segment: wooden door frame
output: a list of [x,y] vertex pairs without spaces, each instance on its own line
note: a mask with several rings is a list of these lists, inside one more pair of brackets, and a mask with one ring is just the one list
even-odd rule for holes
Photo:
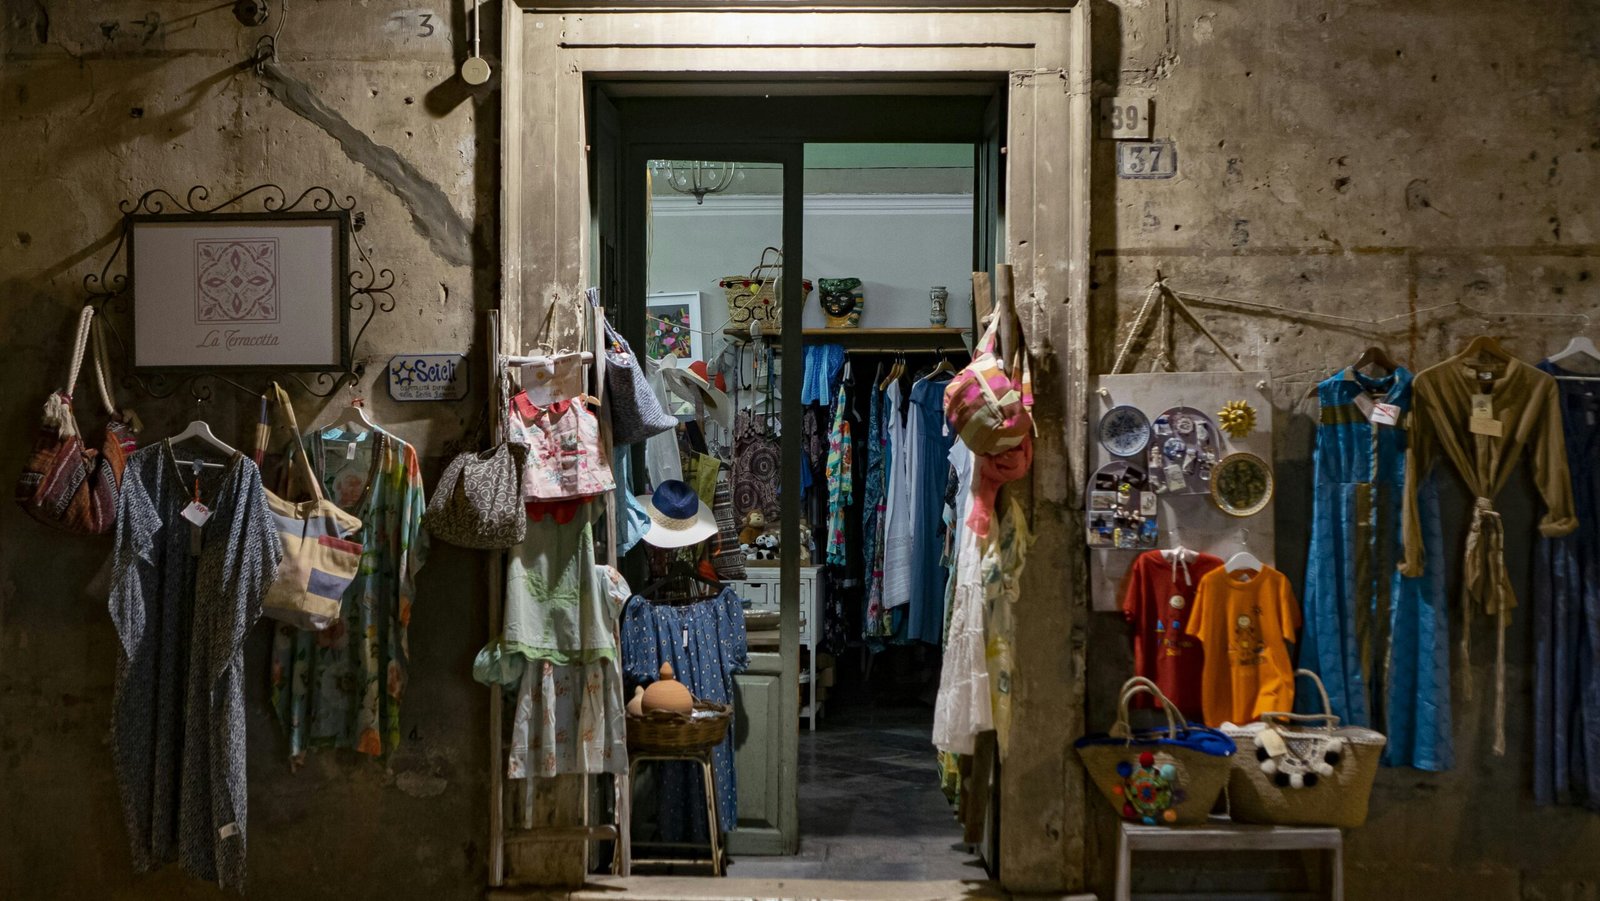
[[[517,0],[504,5],[501,168],[502,352],[523,353],[524,335],[548,322],[556,342],[571,342],[579,332],[590,268],[590,204],[587,172],[587,86],[598,79],[681,93],[737,93],[784,84],[806,94],[947,92],[964,80],[1006,80],[1004,247],[1014,271],[1018,306],[1035,370],[1038,427],[1033,474],[1027,485],[1036,543],[1024,574],[1017,618],[1028,625],[1016,635],[1012,742],[1001,773],[1000,880],[1010,892],[1061,893],[1084,885],[1085,783],[1069,744],[1082,730],[1086,569],[1081,543],[1081,491],[1086,443],[1091,108],[1088,3],[1017,0],[953,0],[918,3],[833,0],[821,8],[787,0]],[[514,868],[519,881],[555,887],[582,884],[586,856],[576,844],[527,844]],[[538,823],[570,826],[582,817],[581,793],[571,779],[539,780]],[[502,884],[505,861],[497,835],[491,838],[490,885]],[[786,578],[784,609],[795,609],[797,582]]]

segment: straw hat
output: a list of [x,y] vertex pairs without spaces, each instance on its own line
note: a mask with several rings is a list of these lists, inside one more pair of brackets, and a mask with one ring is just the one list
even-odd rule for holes
[[667,388],[679,396],[688,399],[698,393],[705,415],[718,423],[725,429],[731,430],[734,416],[734,404],[725,392],[712,385],[705,377],[705,364],[697,361],[693,366],[684,368],[662,365],[661,374]]
[[657,487],[654,494],[637,496],[650,518],[650,527],[643,537],[644,541],[654,546],[664,548],[679,548],[697,544],[717,534],[718,528],[715,517],[710,509],[689,485],[679,480],[665,480]]

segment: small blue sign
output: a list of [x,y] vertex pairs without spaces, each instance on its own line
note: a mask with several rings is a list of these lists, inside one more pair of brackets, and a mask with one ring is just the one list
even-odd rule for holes
[[392,358],[388,367],[388,379],[389,393],[394,400],[403,402],[460,400],[469,393],[469,374],[464,355],[452,353],[398,355]]

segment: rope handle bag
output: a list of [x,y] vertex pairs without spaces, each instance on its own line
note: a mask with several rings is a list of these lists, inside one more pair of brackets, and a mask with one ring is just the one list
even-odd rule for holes
[[[1125,683],[1120,694],[1117,719],[1107,732],[1082,737],[1074,745],[1092,781],[1122,819],[1152,825],[1182,825],[1204,823],[1228,780],[1235,742],[1215,729],[1190,724],[1153,681],[1136,676]],[[1150,693],[1159,703],[1167,720],[1165,728],[1135,731],[1130,724],[1129,703],[1136,695]]]
[[[127,454],[132,452],[139,421],[135,415],[118,410],[108,385],[109,355],[102,327],[94,318],[94,306],[85,305],[80,314],[67,378],[63,387],[48,397],[33,451],[16,484],[15,499],[28,515],[47,525],[80,534],[108,534],[114,529],[118,494]],[[100,402],[109,417],[99,450],[86,447],[74,410],[73,396],[86,354],[90,355]]]

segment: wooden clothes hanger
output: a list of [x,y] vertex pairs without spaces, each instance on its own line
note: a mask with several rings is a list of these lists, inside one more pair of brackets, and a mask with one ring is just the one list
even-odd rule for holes
[[1379,345],[1373,345],[1366,348],[1351,367],[1356,372],[1370,365],[1380,366],[1387,374],[1392,374],[1400,367],[1390,356],[1385,348]]
[[1462,359],[1482,359],[1485,355],[1495,357],[1504,362],[1511,362],[1515,359],[1503,346],[1497,337],[1490,335],[1480,335],[1472,338],[1469,342],[1457,356]]

